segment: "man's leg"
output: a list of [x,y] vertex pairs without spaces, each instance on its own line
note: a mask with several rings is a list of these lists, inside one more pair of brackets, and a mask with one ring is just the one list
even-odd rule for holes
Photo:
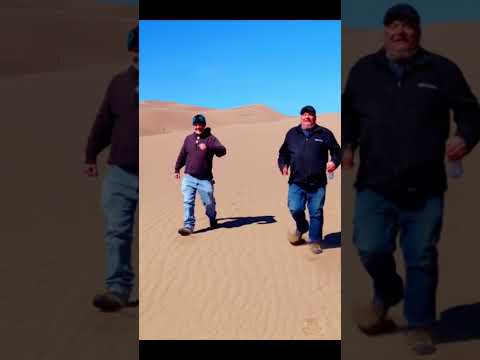
[[[438,281],[438,259],[437,244],[440,238],[443,216],[444,201],[442,196],[427,199],[417,207],[413,209],[402,208],[400,213],[401,241],[406,267],[405,315],[410,329],[428,329],[434,324],[436,317],[436,292]],[[430,342],[421,340],[418,349],[413,345],[415,351],[431,353],[435,349]],[[425,340],[425,336],[420,333],[421,337]]]
[[438,282],[438,257],[437,246],[440,236],[443,217],[443,196],[428,198],[416,208],[402,208],[400,213],[401,241],[406,267],[405,314],[409,327],[407,340],[412,350],[418,354],[430,354],[436,350],[431,335],[431,328],[435,321],[436,315],[436,290]]
[[307,193],[307,205],[309,212],[310,221],[309,232],[309,238],[311,242],[321,243],[323,236],[323,221],[324,223],[323,209],[325,201],[325,187],[321,187],[318,189]]
[[214,187],[211,181],[205,180],[200,180],[199,183],[198,190],[203,204],[205,208],[206,214],[210,221],[210,226],[215,228],[216,224],[216,202],[214,196]]
[[108,292],[117,294],[126,302],[133,286],[134,275],[131,263],[131,251],[133,236],[133,229],[138,199],[138,176],[128,173],[116,166],[110,166],[103,183],[102,196],[102,205],[106,219],[107,266],[106,285]]
[[181,190],[182,190],[184,201],[184,225],[183,229],[193,231],[195,224],[195,218],[194,214],[195,204],[195,199],[197,188],[197,183],[196,179],[187,174],[186,173],[182,180]]
[[288,192],[288,207],[291,214],[296,224],[296,230],[299,235],[306,233],[309,229],[309,224],[306,219],[305,212],[305,208],[307,199],[307,195],[305,190],[295,184],[290,184]]
[[370,313],[366,312],[368,318],[364,318],[363,324],[359,324],[360,328],[366,332],[373,332],[385,315],[388,308],[398,303],[403,298],[403,283],[401,277],[397,274],[395,261],[393,255],[396,247],[395,243],[398,226],[398,216],[396,207],[381,195],[369,190],[365,190],[357,192],[354,223],[354,243],[359,253],[361,261],[373,281],[374,289],[374,300],[372,304]]

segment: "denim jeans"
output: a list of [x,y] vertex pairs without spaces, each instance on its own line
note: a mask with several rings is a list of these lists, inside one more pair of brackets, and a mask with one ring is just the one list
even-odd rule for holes
[[[442,225],[444,200],[442,195],[427,197],[418,201],[414,206],[401,205],[396,201],[389,200],[379,193],[369,190],[357,191],[354,222],[354,243],[358,250],[362,263],[373,280],[374,292],[374,299],[381,302],[387,306],[393,306],[405,298],[404,307],[405,317],[410,327],[429,326],[435,322],[436,312],[436,291],[438,280],[438,261],[437,244],[439,240]],[[401,278],[396,271],[396,266],[393,254],[396,248],[396,237],[400,232],[400,245],[403,251],[406,270],[405,287]]]
[[102,197],[102,205],[106,221],[107,266],[106,283],[107,290],[129,295],[133,286],[134,275],[131,263],[131,254],[135,216],[138,200],[139,188],[137,175],[131,174],[116,166],[110,165],[103,182]]
[[[292,183],[289,185],[288,196],[288,207],[291,214],[296,223],[297,230],[303,233],[309,231],[309,240],[312,242],[320,242],[323,238],[323,208],[325,200],[325,187],[321,187],[313,189],[309,189]],[[306,219],[305,210],[306,205],[308,207],[310,223],[310,225]]]
[[216,204],[214,196],[214,189],[212,181],[208,180],[200,180],[186,173],[183,178],[181,188],[184,199],[184,227],[189,228],[193,230],[195,225],[195,218],[194,214],[195,204],[195,197],[198,189],[202,202],[205,207],[207,216],[211,221],[216,219]]

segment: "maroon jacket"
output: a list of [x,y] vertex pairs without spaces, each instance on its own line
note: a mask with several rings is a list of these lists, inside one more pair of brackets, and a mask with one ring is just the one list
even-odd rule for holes
[[[211,135],[211,128],[206,128],[200,137],[194,133],[186,137],[177,159],[175,166],[175,172],[179,172],[182,167],[186,164],[185,173],[202,180],[212,180],[213,178],[212,170],[213,156],[215,155],[219,157],[226,155],[226,149],[215,136]],[[205,150],[201,150],[198,145],[203,142],[207,147]],[[199,137],[198,144],[197,143],[197,137]]]
[[92,164],[96,162],[98,154],[111,144],[111,149],[108,164],[116,165],[129,172],[138,175],[139,161],[139,116],[138,93],[138,70],[131,66],[127,70],[120,73],[111,80],[89,136],[86,151],[86,163]]

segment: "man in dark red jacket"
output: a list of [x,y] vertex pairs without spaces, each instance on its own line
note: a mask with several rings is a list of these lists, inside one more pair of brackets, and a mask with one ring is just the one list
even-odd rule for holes
[[138,148],[139,141],[138,128],[139,124],[138,115],[138,52],[139,40],[137,27],[128,33],[128,49],[131,55],[132,65],[126,70],[116,75],[111,81],[90,133],[86,150],[85,171],[86,175],[92,177],[98,177],[97,160],[98,154],[110,145],[109,168],[103,183],[101,202],[106,219],[107,267],[106,285],[107,291],[95,297],[93,302],[95,306],[104,311],[116,311],[127,305],[133,283],[134,275],[131,264],[131,249],[133,237],[133,228],[138,199],[138,178],[139,168],[138,157],[139,153]]
[[213,155],[220,157],[226,155],[226,149],[215,136],[211,135],[211,129],[206,127],[206,120],[203,115],[198,114],[194,116],[192,121],[194,132],[190,135],[186,137],[177,159],[175,167],[175,177],[180,180],[180,169],[185,165],[185,175],[182,181],[182,191],[184,198],[184,226],[177,231],[184,236],[190,235],[193,231],[195,223],[194,211],[196,191],[198,191],[206,210],[206,214],[209,218],[210,222],[210,227],[213,228],[217,226],[215,202],[213,185],[214,183],[212,171]]

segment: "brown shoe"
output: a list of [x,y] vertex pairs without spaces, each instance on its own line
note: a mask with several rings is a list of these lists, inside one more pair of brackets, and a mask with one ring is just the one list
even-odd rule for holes
[[107,292],[95,296],[93,300],[93,305],[102,311],[107,312],[112,312],[120,310],[128,305],[128,295],[120,294],[115,292],[107,291]]
[[302,237],[304,233],[303,233],[298,230],[294,230],[296,231],[290,232],[288,234],[288,239],[291,245],[299,245],[305,243],[305,241]]
[[317,242],[312,242],[308,245],[310,246],[310,250],[315,254],[319,254],[323,252],[323,250],[321,246],[322,245]]
[[426,328],[414,328],[407,331],[407,341],[408,345],[412,350],[414,352],[418,355],[428,355],[433,353],[436,351],[436,347],[433,341],[431,334],[430,329]]
[[390,324],[393,324],[386,321],[386,316],[389,308],[378,302],[373,301],[368,304],[364,306],[357,308],[355,316],[357,325],[361,331],[368,335],[377,335],[383,333],[387,331]]
[[193,230],[191,228],[183,227],[178,230],[178,233],[183,236],[187,236],[193,233]]

